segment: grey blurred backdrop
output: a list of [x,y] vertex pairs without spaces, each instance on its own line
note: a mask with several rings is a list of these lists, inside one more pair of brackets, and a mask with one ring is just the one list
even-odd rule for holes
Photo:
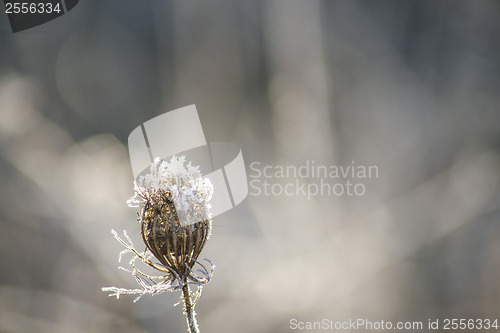
[[202,332],[290,332],[289,319],[308,320],[361,318],[396,321],[435,318],[498,318],[500,314],[500,2],[491,0],[447,1],[353,1],[273,0],[269,1],[113,0],[83,0],[69,13],[40,27],[12,35],[5,14],[0,15],[0,332],[185,332],[185,321],[177,294],[146,296],[134,305],[131,297],[111,298],[99,290],[104,286],[136,287],[130,275],[117,269],[120,247],[109,231],[126,229],[140,242],[135,212],[125,202],[134,192],[126,142],[129,133],[139,124],[169,110],[195,103],[209,141],[231,141],[242,147],[247,167],[254,161],[271,165],[301,165],[307,160],[326,165],[377,165],[380,177],[366,182],[366,195],[359,197],[250,196],[239,206],[214,220],[213,235],[202,254],[217,264],[213,280],[205,289],[196,309]]

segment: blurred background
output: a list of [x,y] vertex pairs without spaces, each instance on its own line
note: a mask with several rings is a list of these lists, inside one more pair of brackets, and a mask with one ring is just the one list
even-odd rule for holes
[[499,318],[500,297],[500,2],[492,0],[446,1],[325,1],[285,0],[253,1],[82,0],[70,13],[39,27],[13,34],[4,13],[0,17],[0,332],[185,332],[186,326],[178,294],[145,296],[134,305],[132,297],[110,298],[100,289],[105,286],[137,287],[130,274],[117,269],[120,247],[109,231],[126,229],[140,245],[136,212],[125,203],[133,193],[133,180],[127,149],[127,135],[138,125],[162,113],[195,103],[208,141],[231,141],[241,146],[248,170],[249,164],[301,166],[306,160],[325,165],[377,165],[380,177],[367,180],[365,196],[250,196],[238,207],[214,219],[212,236],[202,255],[216,263],[215,275],[196,306],[201,332],[290,332],[289,322],[293,317],[301,321],[363,319],[393,321],[425,321],[437,318]]

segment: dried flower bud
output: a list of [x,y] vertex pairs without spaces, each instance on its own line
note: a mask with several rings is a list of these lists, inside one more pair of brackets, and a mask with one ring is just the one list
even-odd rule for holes
[[204,246],[206,241],[209,237],[211,228],[211,223],[208,219],[188,225],[184,225],[180,222],[174,202],[170,191],[160,189],[149,195],[141,212],[139,219],[141,226],[141,232],[143,240],[147,247],[163,266],[173,273],[184,283],[194,279],[196,281],[197,277],[192,275],[192,269]]
[[[213,189],[211,182],[207,179],[202,178],[200,170],[189,163],[184,167],[185,158],[173,156],[170,162],[162,161],[157,157],[151,165],[150,173],[140,177],[134,182],[135,194],[128,202],[129,206],[140,208],[138,221],[141,225],[141,234],[147,250],[143,252],[138,252],[124,230],[125,241],[112,229],[115,237],[126,249],[120,253],[119,261],[126,252],[134,255],[130,262],[131,270],[120,267],[134,276],[141,289],[129,289],[113,287],[105,287],[102,291],[111,291],[110,296],[118,297],[122,294],[139,294],[135,301],[145,294],[154,294],[182,289],[185,294],[189,283],[200,287],[209,282],[212,275],[214,266],[209,260],[205,259],[211,266],[209,270],[197,260],[211,232],[211,217],[209,201],[212,197]],[[163,273],[163,276],[152,276],[142,272],[134,265],[137,259],[149,266]],[[154,256],[160,263],[155,263],[151,261]]]

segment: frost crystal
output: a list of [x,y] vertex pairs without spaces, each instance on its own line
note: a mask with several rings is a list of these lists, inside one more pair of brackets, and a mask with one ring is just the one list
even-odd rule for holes
[[130,207],[138,207],[151,199],[151,196],[162,190],[170,193],[178,215],[182,225],[187,225],[210,219],[211,215],[210,210],[212,206],[208,203],[212,196],[213,192],[213,188],[212,184],[208,178],[203,178],[198,166],[192,166],[191,162],[184,166],[185,160],[184,156],[178,157],[174,155],[169,162],[165,161],[161,161],[158,156],[150,166],[150,173],[139,177],[134,183],[135,195],[127,201]]
[[[125,230],[123,232],[125,239],[124,241],[115,230],[111,231],[117,241],[123,245],[126,249],[119,253],[119,263],[124,255],[129,253],[134,254],[129,262],[131,270],[120,266],[119,269],[130,273],[136,280],[140,288],[131,289],[116,287],[103,287],[101,291],[110,292],[109,297],[114,296],[118,299],[122,295],[138,295],[134,300],[134,304],[145,294],[155,295],[165,292],[170,292],[180,290],[187,284],[198,285],[198,298],[201,293],[202,285],[207,284],[212,277],[215,266],[209,259],[204,259],[211,267],[209,271],[201,262],[194,260],[198,266],[197,274],[193,272],[193,268],[189,268],[190,276],[188,280],[182,278],[169,268],[162,265],[153,263],[151,260],[153,256],[148,250],[143,252],[138,252],[135,248],[132,241]],[[153,276],[145,273],[136,267],[136,262],[138,259],[144,264],[167,274],[159,276]]]

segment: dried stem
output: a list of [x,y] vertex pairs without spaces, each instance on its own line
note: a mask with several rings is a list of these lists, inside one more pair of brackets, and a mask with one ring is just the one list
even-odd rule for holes
[[188,329],[190,333],[200,333],[198,325],[196,319],[196,313],[194,309],[195,304],[192,302],[191,297],[190,289],[187,283],[182,288],[183,294],[184,308],[184,312],[186,316],[187,326],[188,324]]

